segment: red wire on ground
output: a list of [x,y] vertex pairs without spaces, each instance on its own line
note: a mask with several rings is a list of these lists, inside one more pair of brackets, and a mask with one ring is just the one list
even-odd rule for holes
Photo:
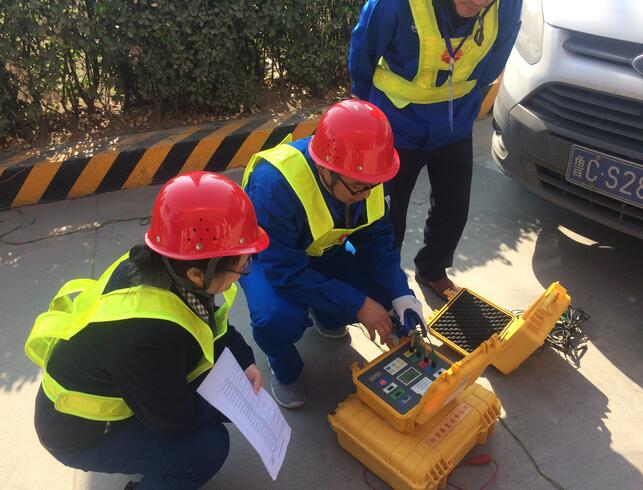
[[[493,474],[490,479],[485,482],[480,488],[480,490],[485,490],[492,482],[496,478],[499,471],[499,466],[495,460],[488,454],[484,454],[472,458],[462,463],[452,471],[456,471],[459,467],[467,465],[485,465],[491,462],[495,465],[495,470]],[[459,486],[448,480],[446,484],[458,490],[466,490]]]
[[462,465],[483,465],[487,464],[492,461],[492,457],[488,454],[484,454],[477,456],[470,459],[462,463]]
[[497,477],[499,470],[499,466],[497,462],[492,458],[491,457],[491,461],[495,466],[495,470],[493,474],[489,480],[483,485],[480,488],[480,490],[485,490],[493,481]]

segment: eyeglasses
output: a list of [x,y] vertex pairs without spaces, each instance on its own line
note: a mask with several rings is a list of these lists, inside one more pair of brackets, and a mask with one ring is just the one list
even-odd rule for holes
[[223,271],[237,274],[245,276],[248,276],[252,270],[253,258],[252,256],[248,256],[248,259],[244,265],[242,270],[224,269],[223,270]]
[[345,182],[339,174],[336,174],[338,179],[344,186],[352,196],[355,196],[371,190],[380,184],[371,184],[363,185],[357,190],[355,190]]

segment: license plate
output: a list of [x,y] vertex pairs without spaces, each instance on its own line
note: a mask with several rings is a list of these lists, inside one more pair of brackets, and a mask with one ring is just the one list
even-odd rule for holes
[[569,182],[638,207],[643,209],[643,166],[593,150],[573,145],[570,154],[566,178]]

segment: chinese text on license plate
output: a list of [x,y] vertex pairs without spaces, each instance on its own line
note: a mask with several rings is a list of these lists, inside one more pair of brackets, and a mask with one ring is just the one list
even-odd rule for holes
[[633,205],[643,209],[643,166],[573,144],[570,154],[566,178],[570,182]]

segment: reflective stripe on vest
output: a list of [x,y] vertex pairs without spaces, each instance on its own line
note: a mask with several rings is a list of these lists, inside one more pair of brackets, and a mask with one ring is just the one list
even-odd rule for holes
[[[102,294],[114,270],[129,254],[125,254],[107,269],[98,280],[78,279],[70,281],[63,286],[51,302],[48,311],[38,316],[25,345],[25,354],[37,365],[44,368],[42,383],[43,390],[58,411],[88,419],[108,421],[119,420],[132,416],[132,412],[122,398],[103,396],[67,390],[47,373],[47,364],[58,340],[68,340],[91,323],[109,322],[133,318],[161,319],[172,322],[184,328],[195,338],[204,354],[196,368],[186,377],[189,382],[213,366],[214,358],[213,342],[227,332],[228,311],[237,294],[237,288],[234,284],[222,294],[226,303],[216,310],[214,320],[216,333],[177,296],[169,291],[148,286],[139,286],[117,290]],[[68,296],[75,293],[79,293],[73,301]]]
[[[409,0],[414,23],[419,37],[419,51],[418,70],[412,82],[391,71],[384,57],[380,59],[373,76],[373,85],[383,91],[396,107],[403,108],[410,103],[423,104],[439,103],[449,100],[449,85],[448,81],[440,86],[435,86],[439,70],[449,71],[449,58],[443,59],[443,55],[446,51],[446,44],[440,33],[434,9],[430,5],[430,0]],[[496,0],[485,16],[483,29],[484,37],[482,44],[478,46],[471,34],[465,41],[461,49],[462,56],[455,62],[453,77],[453,98],[457,99],[469,93],[475,86],[478,80],[468,80],[474,69],[487,54],[496,40],[498,28],[498,12],[500,0]],[[462,38],[451,38],[451,45],[458,46]]]
[[334,221],[313,173],[303,154],[295,148],[287,144],[281,144],[273,148],[257,153],[251,159],[245,171],[242,186],[245,187],[251,174],[261,160],[265,160],[279,170],[292,188],[302,204],[305,211],[313,240],[306,250],[308,256],[321,256],[327,250],[337,245],[343,245],[347,237],[356,231],[368,226],[384,216],[384,193],[382,184],[375,186],[366,200],[367,222],[355,228],[334,228]]

